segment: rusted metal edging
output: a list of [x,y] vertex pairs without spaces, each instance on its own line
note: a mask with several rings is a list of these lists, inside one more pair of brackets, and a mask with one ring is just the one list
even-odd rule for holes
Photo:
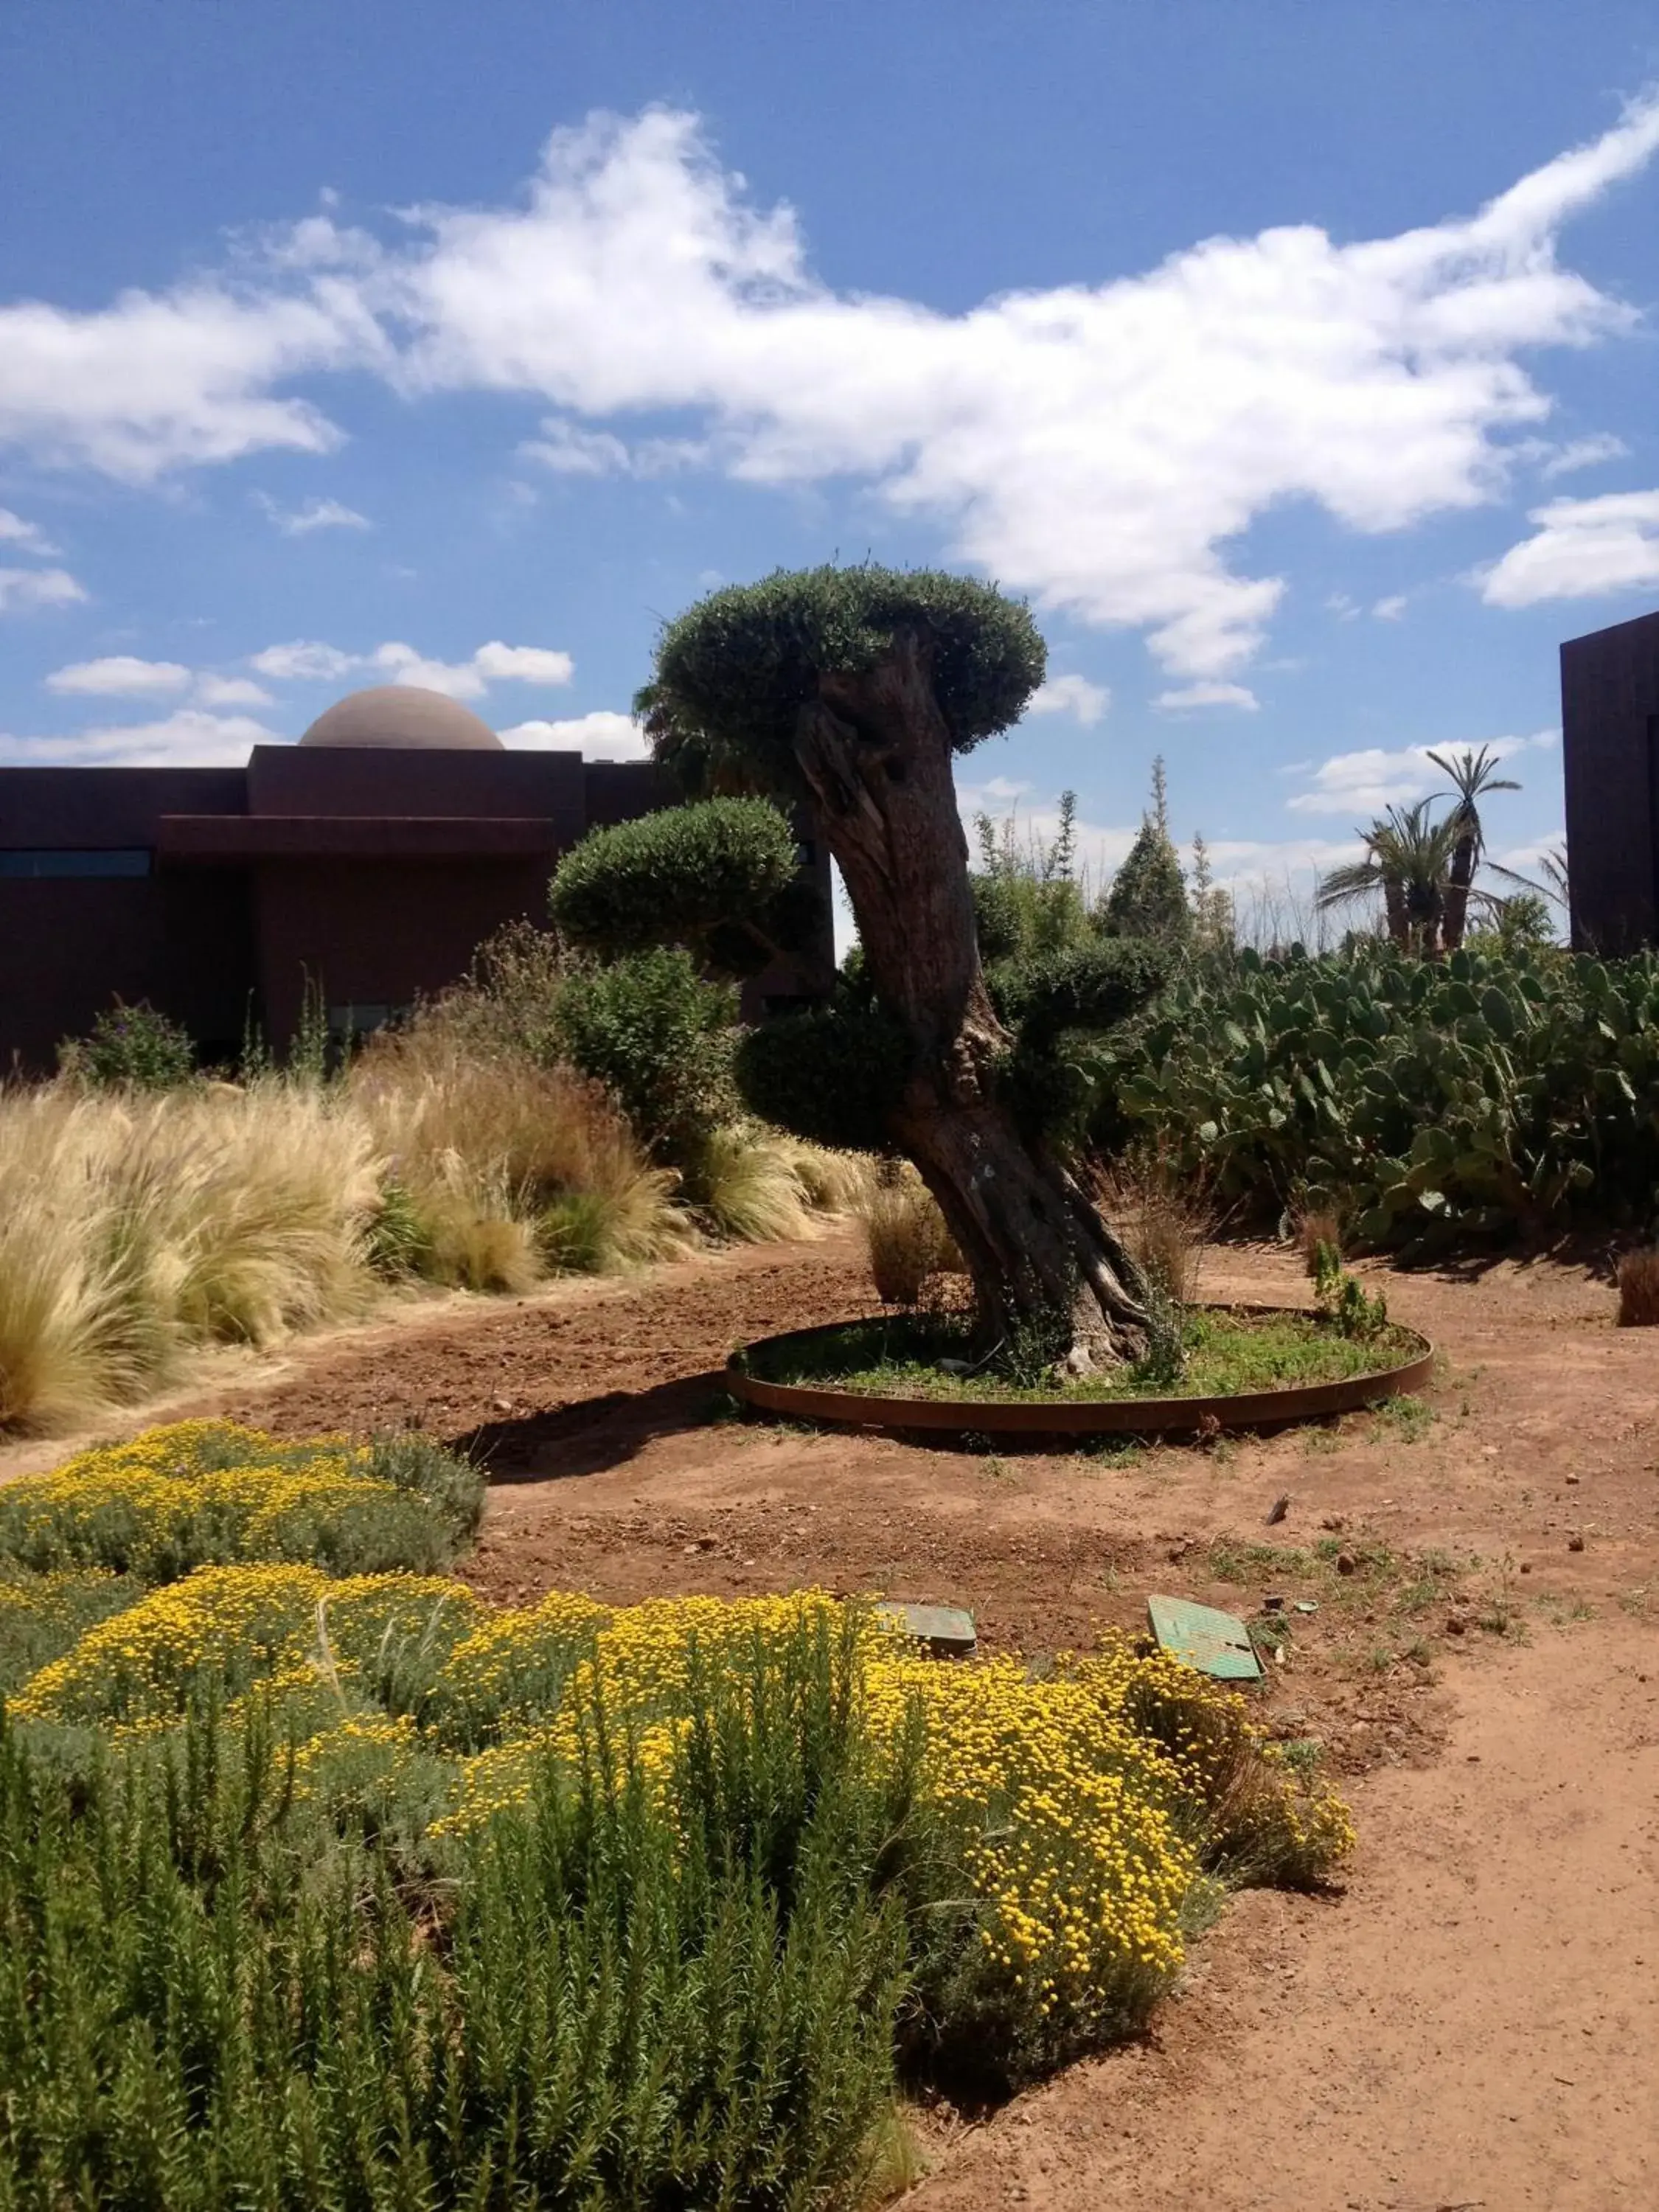
[[[939,1400],[887,1396],[771,1382],[748,1373],[735,1354],[725,1370],[725,1385],[732,1396],[758,1409],[796,1419],[875,1429],[910,1429],[990,1435],[1150,1435],[1273,1426],[1364,1409],[1390,1396],[1415,1390],[1431,1378],[1434,1346],[1416,1331],[1406,1330],[1423,1350],[1397,1367],[1296,1388],[1229,1395],[1082,1401]],[[759,1340],[753,1350],[815,1340],[839,1332],[848,1325],[838,1322]],[[1260,1316],[1308,1314],[1309,1309],[1236,1304],[1218,1310]]]

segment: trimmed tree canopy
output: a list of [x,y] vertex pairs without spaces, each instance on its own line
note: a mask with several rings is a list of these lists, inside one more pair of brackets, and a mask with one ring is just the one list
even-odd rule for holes
[[931,687],[957,752],[965,751],[1016,722],[1045,674],[1046,647],[1027,607],[985,583],[943,572],[828,566],[803,572],[778,572],[755,585],[717,590],[666,626],[657,649],[655,678],[636,701],[659,758],[696,791],[747,779],[786,792],[800,788],[793,752],[799,709],[817,695],[823,673],[858,674],[875,667],[902,632],[925,639],[931,663]]
[[826,1006],[778,1018],[744,1034],[736,1053],[736,1079],[745,1104],[760,1117],[811,1141],[842,1149],[881,1153],[892,1149],[892,1118],[902,1100],[912,1056],[903,1028],[878,1007],[844,998]]
[[574,945],[615,957],[665,944],[690,947],[706,964],[738,975],[758,971],[776,951],[803,944],[819,918],[821,902],[811,885],[799,883],[796,835],[778,809],[765,799],[721,799],[665,810],[589,833],[561,860],[549,891],[551,919]]

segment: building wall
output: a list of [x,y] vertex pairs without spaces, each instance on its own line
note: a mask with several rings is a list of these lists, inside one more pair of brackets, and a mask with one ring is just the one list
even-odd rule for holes
[[1580,948],[1613,955],[1659,941],[1659,612],[1569,641],[1561,647],[1564,764],[1573,942]]
[[286,1044],[299,1025],[308,980],[327,1009],[352,1012],[359,1027],[374,1026],[379,1010],[405,1010],[422,996],[433,994],[465,975],[478,943],[510,920],[544,921],[551,856],[481,861],[260,863],[252,872],[259,995],[266,1034],[279,1045]]
[[[0,769],[0,1070],[49,1071],[60,1039],[82,1034],[114,998],[148,1001],[184,1024],[213,1059],[234,1056],[251,1018],[280,1050],[295,1032],[308,980],[328,1007],[370,1015],[438,992],[465,973],[478,942],[510,920],[544,920],[547,884],[558,855],[591,827],[622,821],[673,801],[676,793],[652,763],[584,763],[578,754],[260,746],[244,770]],[[818,957],[769,969],[744,992],[749,1014],[828,988],[832,963],[828,931]],[[49,854],[96,868],[90,854],[150,855],[147,873],[131,877],[7,874],[4,858]],[[374,848],[435,817],[456,853],[401,857]],[[814,845],[806,861],[828,903],[828,858]],[[323,858],[331,841],[355,849]]]
[[[154,867],[142,878],[0,876],[0,1073],[50,1070],[60,1040],[82,1034],[117,995],[131,1001],[149,997],[215,1048],[232,1049],[242,1033],[253,985],[253,947],[247,882],[233,875],[178,877]],[[243,770],[16,769],[0,771],[0,856],[36,852],[71,856],[95,866],[96,854],[154,853],[160,817],[170,811],[240,811],[246,781]]]

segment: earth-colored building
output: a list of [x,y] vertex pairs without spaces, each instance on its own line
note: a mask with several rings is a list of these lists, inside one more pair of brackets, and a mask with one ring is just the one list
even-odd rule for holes
[[[589,762],[575,751],[512,750],[465,705],[425,689],[392,684],[356,693],[327,708],[295,744],[256,745],[245,768],[0,768],[0,1070],[49,1071],[60,1039],[83,1034],[112,1000],[146,1001],[185,1026],[209,1060],[234,1059],[251,1022],[279,1045],[295,1033],[307,988],[319,991],[335,1031],[369,1029],[464,975],[480,941],[512,919],[544,920],[547,884],[558,856],[587,831],[673,803],[675,794],[652,763]],[[830,966],[828,857],[808,838],[800,857],[824,897],[824,943],[809,957],[768,970],[746,994],[751,1015],[815,998],[828,988]]]

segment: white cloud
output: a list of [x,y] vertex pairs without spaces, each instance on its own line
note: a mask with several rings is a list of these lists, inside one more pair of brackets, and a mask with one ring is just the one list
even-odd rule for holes
[[163,697],[175,695],[189,688],[192,672],[185,666],[172,662],[147,660],[130,655],[117,655],[69,665],[49,674],[45,679],[45,689],[56,694],[142,697]]
[[1258,709],[1260,702],[1249,688],[1233,682],[1205,680],[1158,693],[1152,702],[1154,708],[1162,711],[1177,711],[1211,707],[1229,707],[1253,712]]
[[557,720],[533,720],[500,732],[502,744],[511,749],[580,750],[589,760],[617,762],[642,760],[649,757],[648,746],[641,726],[629,715],[615,710],[597,710],[578,717]]
[[88,595],[78,581],[67,571],[55,568],[39,570],[0,567],[0,613],[58,607],[84,602]]
[[144,766],[241,766],[255,744],[283,742],[275,733],[248,716],[217,716],[191,707],[180,708],[164,719],[143,725],[94,726],[69,737],[0,737],[0,751],[13,765]]
[[465,662],[452,664],[428,658],[402,641],[389,641],[365,653],[351,654],[318,641],[295,641],[264,649],[250,659],[251,667],[276,681],[338,682],[354,672],[379,674],[385,681],[423,687],[463,700],[480,699],[495,682],[514,681],[550,687],[568,684],[574,674],[574,658],[563,650],[507,645],[497,640],[485,643]]
[[1398,620],[1402,617],[1407,604],[1407,594],[1398,593],[1381,598],[1373,604],[1370,611],[1374,618],[1388,621]]
[[475,652],[471,664],[486,684],[500,681],[517,681],[547,686],[562,686],[572,679],[574,665],[572,656],[566,651],[525,647],[510,647],[498,641],[486,643]]
[[[1496,496],[1516,450],[1504,441],[1545,422],[1552,404],[1522,364],[1530,352],[1634,328],[1636,311],[1558,264],[1563,224],[1644,165],[1659,145],[1659,97],[1648,96],[1598,140],[1542,166],[1469,217],[1346,244],[1307,224],[1202,241],[1144,274],[1004,295],[953,316],[908,300],[834,291],[812,274],[794,212],[749,205],[738,178],[719,168],[693,117],[658,109],[556,132],[527,191],[501,208],[414,210],[387,247],[318,214],[246,251],[230,272],[82,314],[34,302],[0,310],[0,436],[132,478],[272,447],[323,452],[339,434],[311,403],[283,392],[298,375],[367,368],[409,394],[447,390],[516,392],[560,411],[541,441],[554,467],[651,469],[704,458],[751,482],[784,485],[860,477],[896,511],[939,523],[955,556],[1089,623],[1139,627],[1179,684],[1231,680],[1255,653],[1285,586],[1239,571],[1235,547],[1257,515],[1300,498],[1359,532],[1390,531]],[[690,414],[700,435],[629,449],[610,422],[635,411]]]
[[1553,451],[1541,465],[1540,474],[1547,479],[1584,468],[1626,457],[1630,449],[1620,437],[1608,434],[1599,434],[1572,441]]
[[1067,714],[1085,727],[1100,721],[1110,704],[1110,690],[1078,674],[1066,674],[1045,681],[1034,694],[1025,709],[1026,715]]
[[523,457],[535,460],[556,473],[593,477],[627,471],[631,463],[629,449],[623,441],[611,433],[584,430],[565,418],[550,417],[543,425],[540,438],[525,442],[519,450]]
[[83,313],[28,301],[0,308],[0,441],[21,444],[39,461],[88,465],[118,478],[143,483],[179,465],[216,463],[273,447],[319,454],[337,446],[341,434],[308,400],[277,396],[272,387],[295,375],[386,362],[388,343],[356,284],[319,271],[295,290],[273,265],[261,282],[251,272],[238,272],[238,280],[196,279],[161,295],[130,289],[105,308]]
[[0,507],[0,544],[10,545],[23,553],[47,558],[58,550],[51,544],[38,526],[8,508]]
[[1578,598],[1659,586],[1659,488],[1652,490],[1611,494],[1582,500],[1559,499],[1532,511],[1528,519],[1540,526],[1534,535],[1516,544],[1479,577],[1482,599],[1488,604],[1514,610],[1551,599]]
[[367,532],[374,526],[367,516],[332,498],[313,497],[295,509],[284,508],[264,493],[254,493],[255,502],[283,534],[297,537],[331,528]]
[[[1444,773],[1428,758],[1430,748],[1420,745],[1395,749],[1368,748],[1332,756],[1313,770],[1308,788],[1292,794],[1285,803],[1289,811],[1300,813],[1375,817],[1391,805],[1406,804],[1448,787]],[[1558,742],[1559,732],[1548,729],[1524,738],[1504,738],[1486,741],[1490,751],[1500,760],[1524,751],[1549,750]],[[1444,753],[1464,749],[1457,744],[1442,744],[1432,749]]]
[[251,657],[249,665],[259,673],[275,681],[323,682],[340,680],[360,665],[358,659],[324,642],[299,640],[267,647]]
[[262,706],[274,703],[271,694],[250,679],[205,674],[197,677],[195,698],[201,706],[215,708],[242,705]]
[[520,446],[519,453],[559,474],[593,477],[623,473],[642,478],[659,477],[685,468],[706,465],[715,454],[710,441],[663,438],[647,439],[631,447],[614,434],[586,430],[566,417],[548,417],[541,427],[542,435]]

